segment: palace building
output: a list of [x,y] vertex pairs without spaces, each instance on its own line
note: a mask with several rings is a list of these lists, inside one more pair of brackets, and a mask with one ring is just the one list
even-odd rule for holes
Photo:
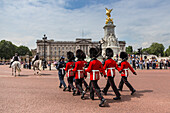
[[[40,55],[41,58],[45,57],[44,56],[44,46],[45,48],[45,56],[47,61],[52,60],[54,61],[59,59],[61,55],[62,56],[67,57],[67,52],[69,51],[73,51],[71,52],[76,53],[76,50],[80,49],[84,51],[86,55],[90,56],[89,55],[89,52],[90,48],[95,47],[99,45],[99,42],[97,41],[92,41],[92,39],[88,38],[89,39],[85,38],[76,38],[76,40],[74,41],[62,41],[46,40],[48,39],[44,40],[37,40],[37,51]],[[127,44],[123,41],[119,41],[119,43],[121,47],[122,50],[126,49],[125,48],[125,44]]]

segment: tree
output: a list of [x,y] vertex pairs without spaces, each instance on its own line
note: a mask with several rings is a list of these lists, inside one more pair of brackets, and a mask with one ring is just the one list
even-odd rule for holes
[[15,53],[17,53],[22,56],[27,55],[27,54],[31,56],[32,54],[28,47],[24,46],[21,46],[17,47],[16,45],[12,44],[12,42],[4,40],[1,40],[0,43],[0,58],[3,58],[8,59],[13,58],[11,57],[15,55]]
[[151,53],[150,50],[150,48],[144,48],[143,50],[142,48],[142,53],[147,54]]
[[151,43],[153,44],[149,47],[149,51],[151,55],[152,54],[159,56],[159,55],[163,56],[165,47],[164,48],[163,44],[155,43]]
[[18,47],[17,50],[17,51],[20,56],[29,55],[31,56],[32,55],[28,47],[22,45]]
[[133,50],[132,46],[128,46],[127,48],[126,46],[126,51],[128,54],[132,54]]
[[1,40],[0,45],[0,57],[2,58],[9,59],[15,54],[17,47],[16,45],[12,44],[12,42],[3,40]]
[[169,48],[167,48],[165,52],[165,56],[170,56],[170,45]]

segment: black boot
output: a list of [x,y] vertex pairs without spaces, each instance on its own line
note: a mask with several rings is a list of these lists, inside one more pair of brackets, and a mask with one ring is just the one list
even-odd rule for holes
[[137,91],[134,89],[131,94],[132,95]]
[[116,100],[120,100],[122,98],[120,97],[116,97],[112,99]]
[[75,95],[76,91],[76,89],[73,89],[73,97]]
[[105,94],[103,95],[107,95],[107,92],[104,90],[101,91]]
[[84,99],[85,91],[83,91],[82,94],[81,99]]
[[88,85],[85,91],[86,91],[86,92],[90,90],[89,86]]
[[119,88],[118,90],[121,91],[123,90]]
[[67,88],[68,87],[64,87],[63,91],[65,91]]
[[100,107],[104,107],[105,101],[107,101],[103,98],[100,103],[99,106]]

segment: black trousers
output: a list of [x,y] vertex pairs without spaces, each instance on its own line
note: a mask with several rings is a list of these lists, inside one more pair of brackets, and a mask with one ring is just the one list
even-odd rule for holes
[[79,90],[77,91],[82,93],[84,91],[82,87],[82,84],[83,78],[79,79],[75,79],[76,88]]
[[74,88],[73,82],[74,76],[69,77],[67,78],[68,82],[68,88],[74,90],[75,86]]
[[116,86],[114,81],[114,77],[109,76],[107,82],[107,83],[104,89],[103,88],[104,92],[107,92],[110,86],[111,86],[117,97],[120,97],[120,94]]
[[91,80],[90,83],[90,98],[93,99],[94,99],[94,91],[96,93],[100,100],[104,99],[103,98],[102,94],[101,96],[101,92],[100,88],[97,83],[99,81],[97,80]]
[[127,81],[127,77],[124,76],[123,75],[119,84],[119,89],[122,90],[123,88],[124,82],[128,88],[132,91],[135,89],[131,86],[131,84]]
[[84,78],[83,81],[82,81],[85,87],[87,88],[88,86],[87,82],[86,82]]

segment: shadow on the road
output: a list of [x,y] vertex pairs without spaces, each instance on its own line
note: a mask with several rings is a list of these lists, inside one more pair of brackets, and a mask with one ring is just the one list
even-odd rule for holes
[[28,75],[19,75],[19,77],[26,77],[30,75]]
[[[108,104],[109,103],[117,102],[120,103],[118,102],[130,101],[132,97],[133,98],[141,98],[141,96],[145,95],[142,93],[149,93],[154,91],[152,90],[138,90],[140,91],[136,91],[133,95],[128,94],[130,95],[123,95],[121,96],[121,100],[116,100],[118,101],[111,99],[107,99]],[[131,93],[129,90],[122,90],[125,91],[129,91]]]
[[41,74],[41,76],[48,76],[53,74]]

